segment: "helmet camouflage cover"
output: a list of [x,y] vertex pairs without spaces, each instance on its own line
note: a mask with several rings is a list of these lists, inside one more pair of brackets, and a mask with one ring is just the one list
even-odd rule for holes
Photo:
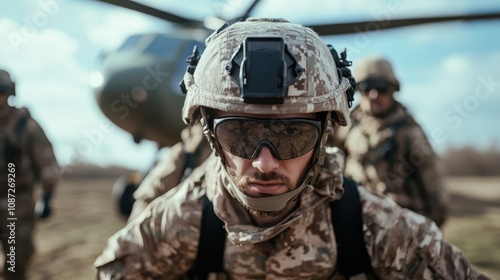
[[395,90],[400,90],[400,84],[394,73],[391,63],[386,59],[382,57],[378,56],[372,56],[363,59],[357,63],[353,73],[356,80],[358,84],[363,83],[370,80],[381,80],[389,83],[395,86]]
[[[348,105],[346,93],[350,86],[349,81],[345,78],[339,78],[334,60],[326,44],[312,29],[280,19],[251,18],[244,21],[238,22],[221,29],[210,36],[206,42],[206,48],[197,65],[194,74],[186,72],[183,81],[187,90],[187,95],[183,109],[183,118],[188,124],[196,121],[198,109],[204,107],[230,112],[239,112],[257,114],[273,114],[331,112],[335,112],[340,125],[347,125],[349,120]],[[283,101],[270,104],[249,104],[242,96],[240,84],[230,70],[234,60],[247,38],[282,38],[288,52],[297,65],[296,77],[285,85],[285,93]]]

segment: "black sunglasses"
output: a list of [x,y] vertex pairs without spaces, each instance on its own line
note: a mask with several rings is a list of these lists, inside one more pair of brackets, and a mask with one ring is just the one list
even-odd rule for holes
[[389,92],[390,90],[394,88],[394,85],[387,81],[379,79],[372,79],[364,81],[358,83],[357,85],[357,89],[359,90],[361,94],[366,95],[372,90],[375,89],[380,94],[385,94]]
[[301,156],[312,150],[318,144],[321,133],[322,122],[318,120],[297,118],[279,119],[263,119],[243,117],[226,117],[213,119],[213,129],[216,139],[224,150],[236,156],[247,159],[251,159],[258,155],[261,149],[264,145],[268,147],[276,159],[280,160],[287,160]]
[[360,89],[360,93],[364,95],[366,95],[373,89],[374,89],[380,94],[384,94],[388,93],[390,88],[388,87],[370,87],[372,88]]

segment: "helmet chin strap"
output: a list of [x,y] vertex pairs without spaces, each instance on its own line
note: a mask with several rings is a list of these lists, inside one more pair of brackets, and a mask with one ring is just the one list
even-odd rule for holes
[[261,197],[257,198],[248,196],[242,192],[230,178],[226,173],[229,183],[229,187],[234,196],[242,203],[248,207],[257,211],[270,212],[280,211],[293,201],[295,201],[302,192],[311,190],[312,192],[313,186],[309,185],[304,182],[299,187],[284,194],[266,197]]

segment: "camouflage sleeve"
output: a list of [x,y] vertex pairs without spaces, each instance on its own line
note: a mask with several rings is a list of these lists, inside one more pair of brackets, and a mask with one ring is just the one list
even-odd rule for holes
[[59,169],[57,161],[55,157],[52,145],[46,136],[43,130],[40,126],[34,119],[30,118],[27,123],[28,140],[30,151],[30,156],[32,160],[32,165],[35,170],[37,180],[41,182],[44,191],[53,191],[59,180]]
[[476,270],[468,261],[460,250],[443,239],[443,235],[439,228],[430,220],[414,212],[400,207],[391,199],[370,192],[362,187],[359,187],[362,201],[365,239],[372,264],[373,272],[381,279],[490,279]]
[[443,173],[438,157],[433,150],[424,133],[418,125],[407,130],[406,141],[408,145],[406,153],[408,162],[415,168],[414,175],[419,188],[421,188],[422,214],[432,219],[441,228],[448,216],[448,194],[445,186]]
[[179,184],[181,180],[184,171],[183,168],[185,161],[182,142],[180,142],[170,148],[169,152],[163,157],[159,161],[147,175],[134,193],[135,202],[129,220],[136,216],[152,201]]
[[109,239],[106,247],[97,259],[94,264],[97,269],[97,279],[175,279],[184,274],[191,266],[196,257],[201,219],[201,199],[202,193],[194,190],[187,181],[156,199],[139,215]]

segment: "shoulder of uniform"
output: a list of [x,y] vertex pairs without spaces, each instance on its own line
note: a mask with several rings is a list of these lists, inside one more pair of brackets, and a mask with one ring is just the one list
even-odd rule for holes
[[362,211],[365,235],[365,239],[368,247],[377,248],[385,253],[378,257],[394,257],[398,252],[398,248],[407,248],[416,245],[412,243],[416,237],[421,238],[426,234],[437,235],[441,238],[439,230],[429,219],[412,211],[402,208],[389,198],[383,195],[359,186],[360,198],[362,206]]
[[203,189],[194,187],[188,180],[152,201],[144,210],[110,238],[104,251],[96,260],[94,265],[99,268],[115,263],[129,267],[133,272],[141,271],[147,267],[155,267],[159,273],[166,275],[177,269],[188,269],[178,266],[186,263],[186,259],[195,259],[201,224]]
[[359,120],[363,115],[363,113],[361,109],[360,105],[356,105],[356,107],[354,107],[350,113],[350,115],[351,119],[355,120]]
[[408,115],[406,119],[404,121],[404,125],[402,125],[399,129],[398,128],[396,133],[403,135],[405,140],[415,143],[419,143],[419,145],[426,145],[426,146],[430,145],[427,137],[423,129],[420,124],[416,122],[416,121],[412,116]]
[[27,108],[24,108],[12,107],[9,119],[14,121],[15,122],[24,117],[25,118],[30,118],[31,116]]
[[458,263],[453,258],[461,259],[461,255],[446,242],[441,231],[434,222],[427,218],[414,212],[400,207],[390,199],[374,193],[360,187],[360,193],[362,205],[363,221],[363,228],[367,249],[370,255],[372,266],[377,275],[383,275],[393,279],[405,279],[409,278],[424,279],[423,275],[436,275],[438,279],[443,279],[444,275],[457,275],[463,272],[456,271]]
[[27,119],[31,119],[32,117],[30,111],[25,107],[13,107],[12,115],[13,115],[15,119],[25,118]]
[[345,169],[345,160],[346,156],[344,151],[338,147],[332,147],[329,146],[325,147],[325,155],[324,162],[322,168],[323,169],[327,170],[328,173],[339,173],[343,173]]

